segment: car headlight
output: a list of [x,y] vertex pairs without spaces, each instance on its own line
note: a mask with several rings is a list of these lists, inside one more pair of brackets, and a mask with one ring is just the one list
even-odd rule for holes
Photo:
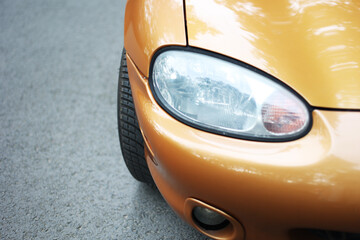
[[177,119],[191,126],[207,131],[233,137],[256,140],[281,141],[291,140],[304,135],[310,128],[311,119],[307,105],[294,93],[289,89],[276,81],[271,77],[248,65],[230,60],[223,60],[204,51],[194,50],[187,51],[175,48],[163,51],[157,54],[153,61],[150,82],[151,88],[158,103],[170,114]]

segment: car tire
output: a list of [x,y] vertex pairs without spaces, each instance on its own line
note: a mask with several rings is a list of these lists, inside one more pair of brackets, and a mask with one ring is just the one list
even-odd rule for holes
[[126,55],[126,51],[124,48],[121,57],[118,85],[117,111],[118,119],[118,128],[121,151],[122,151],[123,158],[128,169],[132,176],[139,181],[153,185],[153,180],[146,162],[144,152],[144,141],[139,126],[135,110],[128,74]]

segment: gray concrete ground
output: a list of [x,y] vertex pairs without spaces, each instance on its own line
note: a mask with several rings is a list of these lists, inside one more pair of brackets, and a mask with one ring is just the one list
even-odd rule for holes
[[204,237],[188,226],[176,216],[162,198],[159,193],[133,180],[124,165],[118,143],[116,116],[116,100],[117,78],[121,50],[123,43],[123,23],[125,0],[104,0],[100,1],[72,0],[0,0],[0,239],[204,239]]

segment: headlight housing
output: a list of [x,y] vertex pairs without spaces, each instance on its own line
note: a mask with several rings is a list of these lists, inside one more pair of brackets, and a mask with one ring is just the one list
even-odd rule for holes
[[201,50],[190,48],[171,48],[160,51],[155,55],[150,73],[150,85],[156,100],[168,113],[180,121],[196,128],[222,135],[246,139],[266,141],[284,141],[296,139],[306,134],[310,130],[311,120],[307,104],[294,92],[280,83],[272,77],[248,65],[230,59],[220,58],[216,55]]

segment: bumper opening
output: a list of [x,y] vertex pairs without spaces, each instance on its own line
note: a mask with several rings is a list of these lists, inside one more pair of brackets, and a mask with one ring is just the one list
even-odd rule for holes
[[318,230],[309,230],[319,237],[320,239],[325,240],[359,240],[360,238],[360,233],[352,233],[336,231]]
[[360,238],[360,233],[354,233],[338,231],[327,230],[315,229],[294,229],[289,232],[290,234],[290,239],[293,240],[300,240],[304,239],[315,240],[359,240]]
[[197,224],[201,227],[207,230],[220,230],[226,228],[230,223],[225,217],[218,213],[207,208],[197,206],[193,209],[192,214],[194,221]]
[[245,238],[245,233],[243,228],[241,224],[235,219],[228,214],[221,210],[215,207],[193,198],[188,198],[185,202],[184,213],[185,219],[189,222],[198,230],[204,234],[214,239],[239,239],[241,240]]

